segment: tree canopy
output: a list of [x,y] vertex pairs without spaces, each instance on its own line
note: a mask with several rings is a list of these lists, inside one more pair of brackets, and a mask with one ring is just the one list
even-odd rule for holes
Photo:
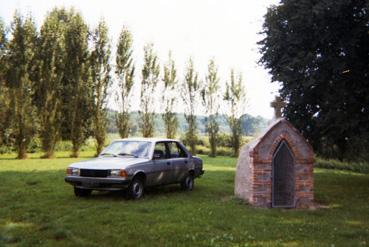
[[5,78],[9,93],[10,102],[9,103],[11,118],[10,124],[12,130],[12,134],[15,140],[15,147],[20,159],[26,158],[26,152],[27,146],[37,131],[37,126],[36,107],[33,105],[32,100],[34,93],[34,84],[37,77],[37,63],[35,50],[37,39],[37,32],[35,24],[31,17],[27,17],[25,18],[18,13],[15,13],[11,27],[12,31],[12,37],[9,41],[9,47],[5,58],[6,64],[6,74]]
[[[26,17],[17,11],[9,28],[0,20],[0,153],[17,151],[19,158],[26,158],[28,152],[43,150],[42,158],[52,158],[59,147],[59,141],[70,142],[71,157],[78,157],[79,152],[89,138],[94,138],[97,154],[101,152],[106,140],[106,132],[117,131],[124,138],[141,133],[145,138],[166,133],[168,138],[179,138],[181,134],[186,136],[184,142],[189,145],[192,152],[196,154],[196,146],[203,142],[197,135],[208,133],[211,145],[211,156],[215,156],[218,142],[227,142],[224,133],[229,133],[233,127],[227,122],[225,114],[219,114],[219,107],[228,100],[220,98],[222,94],[221,79],[218,75],[218,68],[213,60],[209,61],[208,71],[203,82],[191,59],[188,60],[183,75],[179,74],[176,61],[170,56],[161,69],[158,56],[152,43],[145,45],[141,74],[136,75],[133,57],[133,39],[129,30],[123,26],[117,45],[112,51],[107,24],[102,20],[92,29],[88,26],[80,12],[70,9],[55,7],[48,12],[39,29],[30,13]],[[243,118],[239,113],[237,117],[237,135],[248,132],[253,134],[260,124],[254,124],[246,113]],[[112,93],[116,95],[117,111],[108,108],[111,102]],[[139,99],[140,110],[131,112],[131,104]],[[182,104],[185,113],[176,113],[175,109]],[[251,123],[246,126],[246,121]]]
[[263,29],[264,39],[259,42],[262,55],[260,62],[272,73],[272,81],[281,83],[280,94],[286,105],[283,111],[284,116],[294,124],[308,139],[318,153],[327,157],[350,158],[364,158],[369,142],[369,106],[369,89],[368,85],[369,67],[369,2],[365,0],[324,0],[320,1],[302,0],[282,0],[279,5],[270,7],[265,17]]
[[94,29],[92,37],[93,45],[93,49],[90,55],[90,65],[92,84],[92,91],[93,95],[92,99],[93,115],[93,130],[96,141],[96,155],[98,155],[102,150],[104,146],[106,138],[106,127],[107,123],[106,118],[106,112],[108,97],[108,90],[112,83],[110,72],[111,71],[110,60],[111,50],[110,45],[110,41],[108,37],[108,28],[104,20],[101,20],[96,28]]
[[141,96],[140,109],[140,116],[141,118],[140,127],[143,137],[152,137],[154,134],[154,115],[155,107],[154,109],[155,97],[155,93],[156,87],[159,81],[160,67],[157,54],[155,52],[152,44],[146,44],[144,48],[144,64],[142,70],[142,76],[140,96]]
[[62,108],[62,98],[64,90],[63,83],[65,67],[67,62],[66,58],[65,41],[65,31],[67,27],[68,13],[65,9],[57,9],[55,8],[47,15],[41,28],[37,53],[38,53],[39,69],[39,79],[36,84],[36,93],[34,101],[38,107],[38,112],[40,120],[40,136],[42,145],[42,149],[45,153],[43,157],[48,158],[53,156],[55,147],[57,142],[60,137],[60,130],[63,119]]
[[220,90],[218,73],[218,69],[216,65],[214,60],[210,60],[208,66],[208,70],[203,87],[202,91],[201,91],[203,103],[205,107],[205,111],[207,115],[207,120],[206,127],[209,138],[210,147],[211,151],[209,156],[214,157],[216,156],[217,140],[219,129],[219,125],[215,118],[218,116],[220,105]]

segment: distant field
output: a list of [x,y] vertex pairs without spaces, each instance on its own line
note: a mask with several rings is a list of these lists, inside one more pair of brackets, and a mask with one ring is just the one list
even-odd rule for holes
[[[233,197],[234,174],[236,159],[223,157],[213,158],[202,156],[205,162],[205,175],[196,181],[195,190],[191,192],[183,192],[175,185],[150,189],[142,200],[136,201],[124,200],[120,193],[102,193],[94,192],[90,198],[85,199],[75,198],[72,192],[72,187],[63,181],[65,169],[69,163],[79,160],[67,158],[69,153],[57,153],[58,158],[50,160],[38,159],[39,153],[33,154],[29,160],[14,160],[12,155],[0,155],[0,246],[365,246],[369,245],[369,175],[340,171],[321,169],[315,169],[315,193],[316,201],[325,206],[321,209],[312,210],[257,209],[247,205]],[[81,159],[91,157],[94,152],[84,152]]]

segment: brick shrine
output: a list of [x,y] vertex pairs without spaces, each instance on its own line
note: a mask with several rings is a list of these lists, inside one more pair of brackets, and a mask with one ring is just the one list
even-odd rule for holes
[[236,170],[235,185],[235,195],[253,205],[259,207],[303,208],[308,208],[313,206],[313,164],[314,158],[312,147],[292,124],[283,118],[279,118],[272,123],[262,135],[241,148]]

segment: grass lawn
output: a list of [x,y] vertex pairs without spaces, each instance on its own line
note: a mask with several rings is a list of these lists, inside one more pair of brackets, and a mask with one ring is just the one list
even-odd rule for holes
[[[369,175],[340,171],[315,169],[315,200],[324,205],[322,209],[310,210],[259,209],[246,205],[233,197],[234,174],[236,159],[223,157],[211,158],[203,156],[206,172],[204,176],[196,181],[195,190],[191,192],[182,192],[177,185],[149,189],[143,200],[135,201],[124,200],[119,193],[104,193],[94,192],[91,197],[84,199],[74,197],[71,186],[64,182],[64,175],[66,166],[78,159],[67,158],[67,153],[59,153],[60,157],[50,160],[38,159],[39,153],[25,161],[14,160],[12,156],[0,156],[0,246],[364,246],[369,245]],[[82,160],[93,153],[82,153]]]

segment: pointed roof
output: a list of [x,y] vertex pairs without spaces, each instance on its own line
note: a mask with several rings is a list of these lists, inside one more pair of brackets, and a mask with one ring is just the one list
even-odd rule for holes
[[279,144],[282,140],[286,141],[297,158],[304,159],[308,157],[312,157],[313,151],[312,147],[301,133],[287,120],[283,118],[279,118],[272,121],[262,134],[257,137],[247,144],[248,149],[254,153],[256,158],[260,160],[271,159],[272,155]]

